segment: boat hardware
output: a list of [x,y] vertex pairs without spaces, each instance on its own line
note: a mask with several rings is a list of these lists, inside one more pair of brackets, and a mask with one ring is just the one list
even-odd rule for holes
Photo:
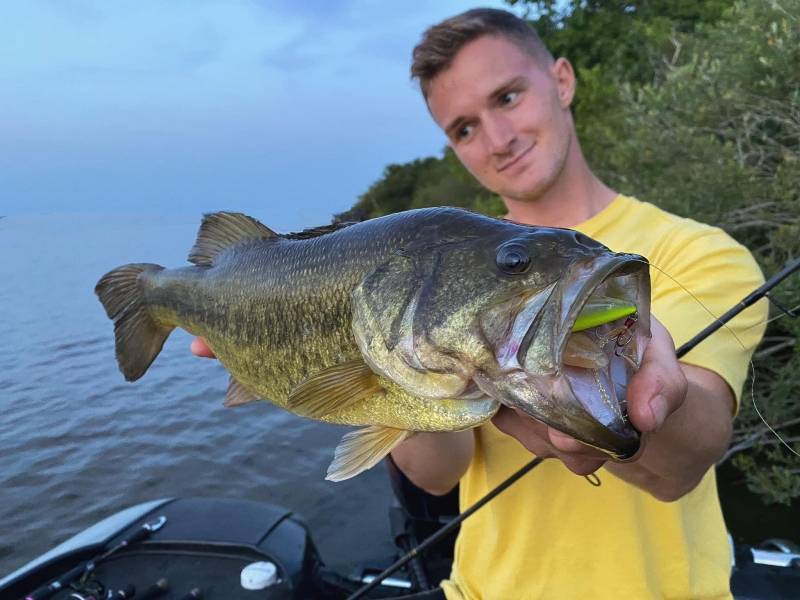
[[46,600],[59,591],[63,589],[75,580],[84,580],[89,574],[93,572],[98,564],[129,545],[143,541],[155,532],[162,528],[167,521],[166,516],[162,515],[154,521],[143,525],[106,552],[95,558],[80,564],[59,578],[29,594],[24,600]]
[[165,594],[169,589],[169,583],[166,578],[162,578],[153,584],[137,597],[137,600],[152,600]]

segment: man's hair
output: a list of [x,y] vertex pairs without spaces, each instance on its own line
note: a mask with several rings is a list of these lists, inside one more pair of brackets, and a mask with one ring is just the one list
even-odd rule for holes
[[427,29],[423,35],[421,42],[414,48],[412,56],[411,75],[412,79],[418,79],[424,97],[427,98],[430,84],[435,77],[450,66],[454,58],[465,45],[482,36],[486,35],[505,38],[543,65],[552,64],[553,57],[531,25],[526,21],[507,11],[487,8],[479,8],[470,10],[445,20]]

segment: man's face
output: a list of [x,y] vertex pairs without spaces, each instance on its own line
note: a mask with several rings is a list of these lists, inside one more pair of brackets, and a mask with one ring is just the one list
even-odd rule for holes
[[562,173],[568,157],[574,129],[569,109],[574,89],[574,75],[568,62],[560,59],[551,65],[541,65],[532,57],[504,38],[492,36],[483,36],[466,45],[459,51],[450,67],[435,77],[430,83],[427,100],[433,118],[445,132],[453,149],[462,162],[484,186],[508,199],[523,201],[536,200],[554,184]]

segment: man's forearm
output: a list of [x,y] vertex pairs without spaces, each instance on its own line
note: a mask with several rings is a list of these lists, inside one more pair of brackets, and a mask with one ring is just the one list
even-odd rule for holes
[[660,430],[649,435],[639,460],[629,463],[606,463],[605,468],[622,479],[647,491],[660,500],[673,501],[691,491],[699,482],[707,471],[723,454],[729,443],[732,429],[731,414],[733,396],[727,385],[719,376],[704,369],[688,365],[681,365],[689,383],[685,402],[667,421]]
[[454,488],[469,466],[474,450],[474,438],[472,430],[453,432],[417,433],[397,446],[391,453],[392,458],[400,470],[416,485],[431,494],[444,495]]

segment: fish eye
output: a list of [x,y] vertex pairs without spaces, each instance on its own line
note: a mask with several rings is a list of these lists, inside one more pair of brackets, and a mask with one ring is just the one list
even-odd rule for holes
[[501,271],[508,274],[521,274],[528,270],[531,262],[530,257],[525,247],[517,243],[505,244],[499,247],[496,254],[496,264]]

